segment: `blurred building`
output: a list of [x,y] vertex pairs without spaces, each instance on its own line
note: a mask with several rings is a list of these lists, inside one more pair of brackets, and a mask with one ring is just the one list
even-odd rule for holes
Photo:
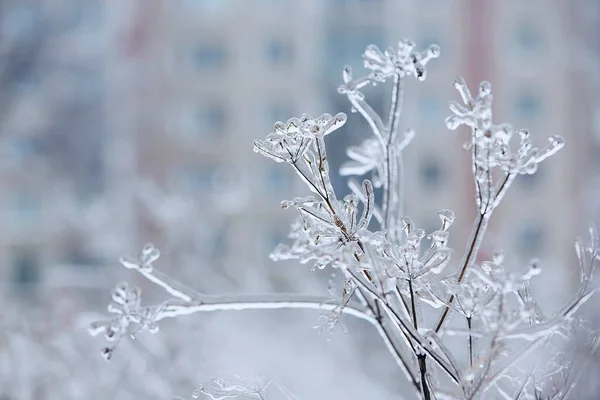
[[0,281],[14,283],[17,292],[27,292],[43,277],[45,265],[51,265],[62,259],[76,256],[59,218],[61,203],[65,196],[84,201],[102,191],[102,142],[105,137],[103,51],[104,25],[101,2],[92,0],[74,1],[1,0],[0,8],[0,164],[2,232],[0,238]]
[[[259,0],[148,0],[108,1],[54,2],[1,0],[2,18],[37,40],[38,49],[30,53],[46,57],[32,63],[41,68],[33,85],[21,67],[9,80],[16,88],[0,126],[2,147],[23,163],[2,166],[2,199],[6,216],[0,244],[3,279],[34,280],[42,266],[67,260],[84,264],[98,255],[80,252],[82,238],[59,225],[56,208],[64,198],[75,199],[76,208],[84,208],[90,197],[107,197],[118,251],[133,251],[149,239],[166,248],[161,229],[139,204],[137,182],[146,178],[156,182],[160,190],[193,199],[207,233],[201,240],[206,265],[243,269],[250,280],[254,269],[266,265],[268,252],[285,237],[293,212],[281,210],[278,202],[307,192],[291,171],[252,152],[252,141],[269,133],[274,122],[307,112],[313,115],[343,111],[350,115],[346,128],[330,138],[330,160],[337,165],[344,160],[346,145],[359,143],[367,128],[358,115],[352,114],[346,98],[336,93],[344,64],[353,65],[356,76],[362,73],[361,53],[371,42],[384,49],[402,38],[413,38],[420,50],[435,42],[442,47],[442,56],[428,65],[428,79],[423,83],[407,82],[402,127],[416,129],[417,136],[405,154],[406,212],[428,231],[438,227],[436,210],[451,207],[459,217],[452,243],[460,254],[475,214],[469,154],[460,147],[468,133],[449,132],[444,125],[448,102],[459,98],[451,82],[460,73],[474,90],[484,78],[494,84],[496,121],[529,128],[540,146],[551,133],[565,136],[567,147],[542,166],[536,175],[519,177],[492,221],[488,237],[509,252],[515,250],[514,261],[523,262],[536,255],[555,267],[572,266],[572,242],[579,230],[579,195],[585,177],[580,173],[593,160],[582,156],[590,140],[577,98],[587,87],[572,69],[572,32],[577,20],[570,17],[569,3],[559,0],[521,2],[509,1]],[[387,86],[365,90],[370,102],[380,113],[387,109]],[[14,34],[2,33],[2,62],[14,60]],[[270,271],[272,280],[283,285],[291,269]],[[55,28],[29,21],[29,13]],[[345,181],[338,179],[334,185],[345,194]],[[486,244],[482,251],[484,258],[496,249]],[[40,142],[42,157],[31,156]]]

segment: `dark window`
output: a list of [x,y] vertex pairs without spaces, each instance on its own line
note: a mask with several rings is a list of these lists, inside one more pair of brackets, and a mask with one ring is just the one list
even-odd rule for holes
[[31,251],[18,251],[13,258],[13,281],[19,290],[31,291],[40,278],[39,261],[37,255]]
[[516,42],[520,50],[524,52],[533,52],[538,50],[541,46],[541,39],[538,31],[531,24],[523,23],[517,28],[515,33],[516,37]]
[[217,260],[222,260],[225,254],[228,250],[227,235],[227,227],[221,227],[214,230],[210,240],[208,241],[210,248],[208,249],[212,259]]
[[82,249],[81,247],[77,247],[72,249],[66,254],[65,261],[70,264],[75,266],[88,267],[96,267],[102,265],[101,261],[98,258]]
[[183,183],[186,189],[197,193],[201,195],[212,189],[216,172],[216,168],[212,166],[202,165],[191,167],[183,173]]
[[193,53],[193,60],[196,67],[201,70],[216,69],[223,67],[225,57],[225,53],[222,47],[216,44],[208,44],[206,45],[202,45],[196,48]]
[[439,163],[433,159],[428,159],[421,164],[420,171],[420,179],[423,187],[428,189],[432,189],[441,183],[442,177],[442,171],[441,167]]
[[13,214],[15,223],[21,225],[31,224],[37,221],[40,217],[41,207],[40,198],[29,192],[23,192],[16,195],[13,200]]
[[268,185],[270,189],[275,191],[280,190],[288,186],[293,178],[289,174],[287,169],[281,168],[280,164],[270,166],[267,172],[267,179]]
[[293,50],[292,45],[288,42],[275,40],[268,42],[266,49],[266,57],[268,61],[271,65],[279,66],[284,65],[289,65],[293,60]]
[[541,101],[538,96],[531,92],[526,91],[520,93],[517,98],[515,102],[515,110],[517,114],[520,118],[534,118],[538,116],[541,110]]
[[535,223],[531,223],[521,229],[517,237],[518,242],[517,247],[520,255],[527,258],[539,255],[543,249],[544,241],[544,232],[543,227]]
[[441,111],[445,111],[439,98],[435,96],[426,95],[421,98],[420,103],[420,111],[423,119],[429,123],[438,123],[443,127],[443,121],[444,117]]
[[199,111],[198,116],[198,127],[201,133],[218,133],[222,132],[225,122],[225,117],[223,109],[219,106],[214,105],[203,108]]

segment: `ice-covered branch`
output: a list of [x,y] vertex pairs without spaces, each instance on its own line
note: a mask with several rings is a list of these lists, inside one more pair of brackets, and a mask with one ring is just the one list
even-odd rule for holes
[[[458,283],[462,282],[467,271],[475,261],[491,215],[500,203],[517,174],[534,174],[537,170],[538,164],[564,147],[564,140],[558,136],[550,136],[548,146],[542,149],[534,148],[528,130],[518,130],[520,141],[518,150],[515,154],[509,146],[513,135],[512,127],[508,124],[495,125],[492,120],[492,105],[493,97],[490,82],[480,82],[478,96],[473,98],[464,80],[460,77],[455,80],[454,85],[461,95],[464,105],[454,102],[449,106],[453,114],[445,120],[449,129],[453,130],[464,124],[471,128],[471,139],[467,146],[472,152],[472,169],[475,186],[478,214],[458,272]],[[435,328],[438,333],[452,309],[448,306],[442,313]],[[499,182],[495,182],[493,170],[497,168],[505,175]],[[453,296],[447,301],[451,305],[455,300]]]
[[[339,93],[347,95],[354,111],[358,111],[370,126],[375,138],[365,140],[360,146],[348,149],[348,155],[353,160],[343,165],[340,171],[342,175],[362,175],[373,170],[373,181],[376,187],[383,187],[381,227],[392,237],[397,236],[397,226],[403,214],[403,168],[402,151],[414,136],[414,132],[409,130],[402,140],[398,134],[404,94],[404,77],[412,75],[422,81],[426,76],[425,66],[429,60],[439,57],[440,49],[434,44],[427,50],[421,53],[414,51],[415,45],[411,40],[401,40],[396,48],[391,47],[382,52],[377,46],[369,45],[363,55],[364,66],[371,72],[366,76],[353,80],[351,67],[345,67],[343,73],[344,82],[338,89]],[[393,80],[390,105],[386,124],[383,123],[383,118],[370,107],[360,89],[369,84],[384,82],[390,78]]]
[[[170,279],[166,281],[161,280],[165,275],[156,270],[151,264],[158,258],[159,252],[151,245],[145,245],[142,254],[147,254],[134,263],[131,259],[121,262],[128,268],[132,268],[138,271],[152,282],[162,287],[176,298],[154,306],[142,306],[141,299],[141,290],[136,287],[131,287],[126,283],[119,284],[112,293],[112,301],[107,310],[116,315],[113,319],[93,323],[88,330],[93,335],[104,334],[108,341],[118,342],[126,335],[147,329],[151,332],[158,332],[158,322],[163,319],[203,312],[278,309],[311,309],[334,312],[336,320],[343,314],[351,315],[372,323],[377,323],[367,309],[362,309],[346,303],[341,307],[337,304],[333,304],[329,298],[291,294],[253,295],[210,295],[202,294],[186,289],[180,289],[181,285],[175,285]],[[104,356],[110,359],[115,346],[103,349]]]

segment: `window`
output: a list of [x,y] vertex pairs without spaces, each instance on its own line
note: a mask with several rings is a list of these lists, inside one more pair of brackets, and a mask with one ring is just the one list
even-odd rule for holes
[[187,171],[183,173],[183,184],[185,188],[201,195],[211,190],[213,185],[216,172],[216,168],[214,166],[206,165],[191,166]]
[[435,159],[431,158],[426,160],[421,164],[420,169],[420,180],[423,187],[427,189],[433,189],[441,183],[442,179],[442,169],[439,163]]
[[518,234],[517,239],[517,249],[520,255],[524,258],[529,258],[538,255],[542,252],[544,243],[544,229],[539,223],[530,223],[522,228]]
[[34,224],[40,218],[41,208],[41,203],[39,197],[35,196],[33,193],[24,191],[24,192],[19,193],[12,199],[12,215],[14,223],[19,226]]
[[64,257],[66,262],[72,265],[80,267],[96,267],[102,265],[101,261],[96,257],[83,249],[79,246],[70,249]]
[[270,40],[266,45],[265,54],[266,58],[271,65],[275,66],[279,66],[288,65],[292,63],[293,59],[293,50],[292,46],[289,42],[278,40]]
[[421,98],[419,106],[422,119],[428,123],[443,125],[444,116],[441,112],[445,111],[439,98],[434,95],[425,95]]
[[521,51],[526,53],[535,52],[539,50],[541,46],[542,42],[539,32],[535,28],[532,24],[526,23],[522,23],[515,29],[515,40],[518,47]]
[[26,251],[20,250],[13,254],[13,281],[18,290],[31,291],[34,285],[39,281],[40,277],[39,261],[36,253],[30,250]]
[[222,260],[225,256],[228,250],[228,244],[227,239],[228,235],[227,228],[228,227],[222,226],[214,230],[212,235],[208,241],[208,251],[212,259],[217,260]]
[[194,64],[197,69],[202,70],[208,70],[219,69],[224,65],[225,53],[224,49],[220,46],[216,44],[206,44],[198,46],[194,51],[192,55]]
[[274,191],[278,191],[286,188],[290,184],[292,177],[288,174],[288,170],[280,167],[282,166],[278,164],[269,166],[267,173],[267,183],[269,188]]
[[530,91],[522,91],[517,97],[514,104],[515,110],[516,115],[520,118],[527,119],[536,118],[541,111],[541,101],[537,95]]
[[223,108],[217,105],[212,105],[203,108],[199,111],[197,116],[198,128],[201,134],[207,133],[212,134],[218,133],[222,132],[225,124],[225,118]]

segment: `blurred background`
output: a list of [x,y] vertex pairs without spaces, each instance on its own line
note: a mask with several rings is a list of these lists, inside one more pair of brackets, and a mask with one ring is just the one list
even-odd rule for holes
[[[546,272],[538,292],[547,298],[550,310],[567,299],[577,283],[578,273],[573,243],[591,221],[600,222],[600,0],[0,0],[0,357],[0,400],[190,398],[201,380],[223,371],[253,370],[280,378],[293,392],[306,399],[386,399],[403,385],[394,364],[369,327],[348,320],[349,335],[337,333],[329,343],[313,329],[318,314],[281,312],[194,316],[164,323],[158,335],[143,335],[122,345],[109,365],[99,357],[100,341],[90,339],[82,328],[89,312],[103,313],[114,284],[123,279],[142,285],[146,302],[161,301],[163,294],[117,264],[119,255],[136,253],[149,240],[163,251],[157,267],[203,293],[274,292],[328,293],[329,273],[293,263],[272,264],[267,255],[284,239],[295,213],[279,208],[280,201],[309,193],[292,171],[252,152],[252,142],[270,132],[274,122],[302,114],[349,113],[348,123],[328,139],[330,161],[337,168],[345,159],[345,148],[369,135],[367,126],[337,91],[343,66],[351,64],[357,77],[363,74],[361,54],[369,43],[385,48],[406,37],[415,41],[419,51],[434,43],[442,47],[441,57],[429,63],[426,82],[407,81],[403,115],[404,128],[415,128],[417,136],[405,153],[405,193],[407,214],[428,232],[438,227],[437,209],[452,208],[458,216],[451,243],[460,253],[475,215],[469,153],[461,149],[469,134],[445,129],[448,101],[459,99],[451,81],[460,74],[474,91],[481,80],[491,81],[495,96],[495,120],[531,130],[536,144],[543,145],[549,134],[561,134],[568,144],[532,176],[519,176],[492,220],[480,257],[488,259],[495,250],[504,249],[508,263],[520,269],[531,257],[539,257]],[[380,112],[387,109],[391,88],[379,85],[365,91],[371,105]],[[345,179],[334,176],[334,184],[339,195],[348,193]]]

